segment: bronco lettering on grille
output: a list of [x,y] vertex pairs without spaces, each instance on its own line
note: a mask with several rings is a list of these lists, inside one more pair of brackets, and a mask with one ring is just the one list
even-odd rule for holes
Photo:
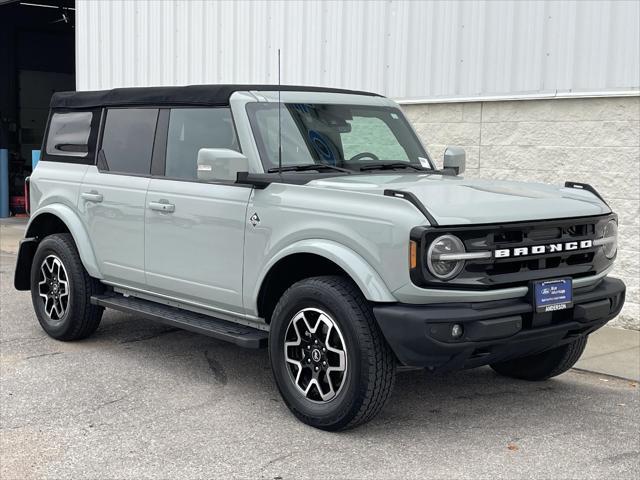
[[525,256],[535,255],[549,253],[553,253],[586,249],[593,247],[593,240],[583,240],[579,241],[575,241],[560,243],[512,248],[500,249],[496,249],[494,252],[494,258],[503,258]]

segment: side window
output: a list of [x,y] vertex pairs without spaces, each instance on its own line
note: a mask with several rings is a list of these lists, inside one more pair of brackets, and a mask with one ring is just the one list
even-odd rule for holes
[[367,152],[375,154],[380,160],[396,160],[408,162],[409,160],[407,154],[390,128],[382,119],[374,117],[358,116],[354,115],[352,120],[350,121],[351,131],[347,133],[342,133],[341,137],[344,153],[344,158],[348,160],[361,153]]
[[51,115],[45,149],[46,156],[69,157],[83,158],[88,156],[93,149],[90,146],[91,129],[93,121],[94,113],[90,111],[79,111],[75,112],[55,112]]
[[158,109],[130,108],[111,109],[107,111],[101,145],[103,155],[99,155],[98,164],[101,169],[120,173],[143,174],[149,174],[158,114]]
[[165,173],[165,177],[192,180],[197,179],[197,159],[199,150],[203,148],[221,148],[239,151],[238,143],[236,137],[230,110],[229,108],[173,108],[170,113],[167,139]]

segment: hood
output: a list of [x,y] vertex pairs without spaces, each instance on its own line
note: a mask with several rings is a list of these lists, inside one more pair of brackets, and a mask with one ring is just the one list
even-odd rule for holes
[[505,181],[474,180],[451,176],[430,174],[382,174],[351,175],[313,180],[307,185],[316,187],[355,191],[382,195],[387,189],[411,192],[417,197],[440,225],[485,224],[603,215],[611,212],[608,206],[589,191],[543,184]]

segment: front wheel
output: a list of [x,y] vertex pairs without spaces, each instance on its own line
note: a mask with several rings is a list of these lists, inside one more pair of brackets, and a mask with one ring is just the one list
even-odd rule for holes
[[371,419],[380,411],[391,393],[395,378],[395,358],[377,326],[369,305],[355,285],[346,278],[335,276],[308,278],[295,284],[287,290],[278,303],[272,317],[269,341],[270,362],[278,388],[287,406],[298,419],[314,427],[326,430],[340,430],[354,427]]
[[538,381],[545,380],[563,373],[570,369],[579,359],[586,347],[587,339],[586,335],[581,337],[564,345],[533,355],[518,358],[502,362],[491,364],[491,368],[501,375],[509,377],[533,381]]

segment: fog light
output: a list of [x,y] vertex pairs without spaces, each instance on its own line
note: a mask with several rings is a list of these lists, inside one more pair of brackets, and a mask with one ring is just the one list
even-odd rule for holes
[[463,334],[463,329],[462,325],[458,324],[454,324],[451,330],[451,334],[452,338],[457,339],[461,338]]

